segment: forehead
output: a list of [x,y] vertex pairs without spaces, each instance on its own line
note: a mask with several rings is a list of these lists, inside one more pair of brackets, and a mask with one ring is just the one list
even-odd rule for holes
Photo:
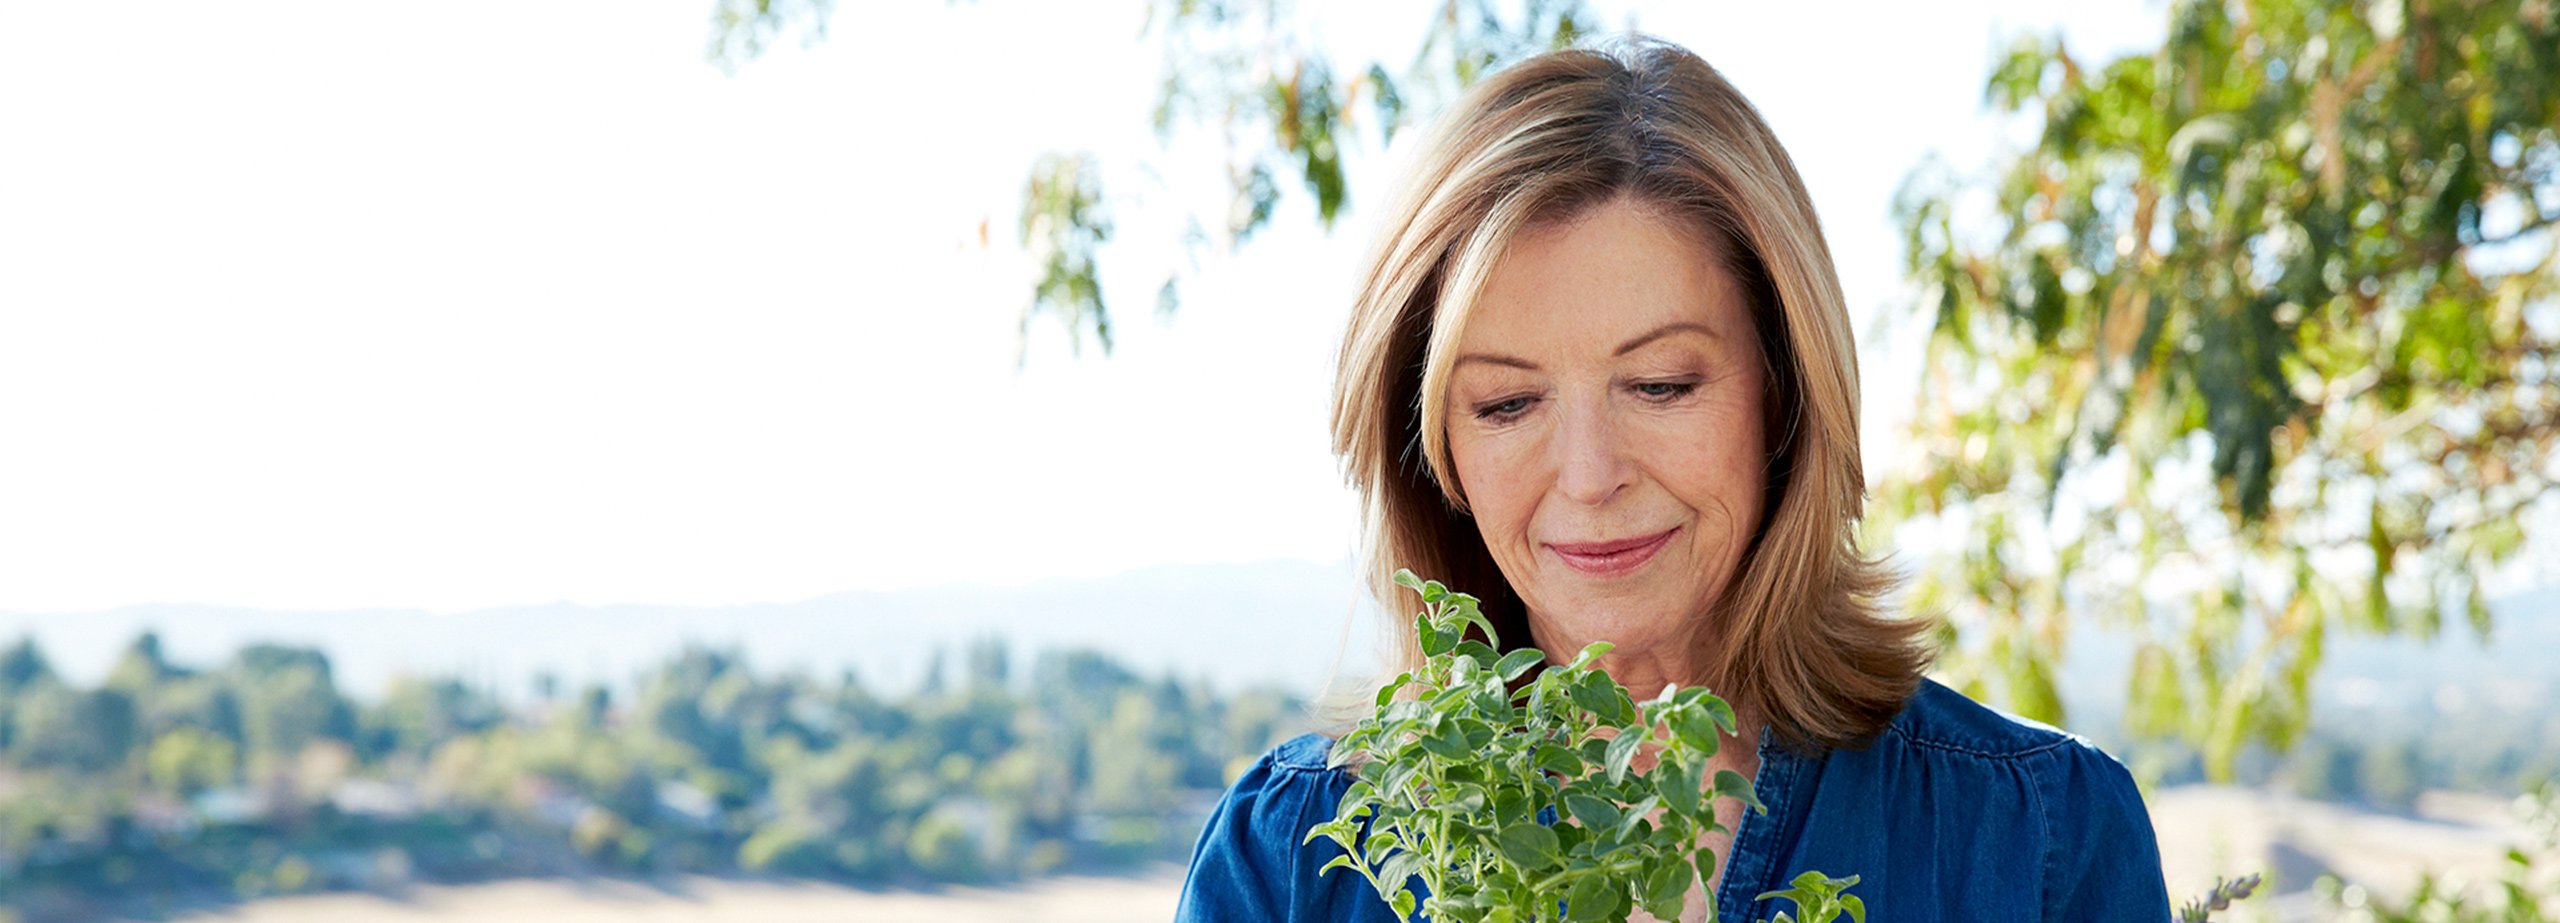
[[1564,221],[1543,222],[1522,229],[1494,263],[1460,333],[1460,352],[1491,350],[1507,353],[1612,351],[1629,340],[1670,324],[1696,324],[1722,339],[1740,340],[1750,324],[1749,310],[1720,253],[1701,229],[1655,208],[1619,198]]

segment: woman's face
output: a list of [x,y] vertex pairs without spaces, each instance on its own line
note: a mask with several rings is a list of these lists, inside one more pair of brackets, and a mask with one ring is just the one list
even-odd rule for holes
[[1761,516],[1767,464],[1761,420],[1765,370],[1750,309],[1716,253],[1692,231],[1622,197],[1573,219],[1524,231],[1497,265],[1458,343],[1446,425],[1457,475],[1484,543],[1527,609],[1531,629],[1546,651],[1608,639],[1624,653],[1670,653],[1693,640],[1734,569]]

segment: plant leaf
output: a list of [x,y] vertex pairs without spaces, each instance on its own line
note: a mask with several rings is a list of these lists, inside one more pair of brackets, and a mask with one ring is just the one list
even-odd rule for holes
[[1535,768],[1570,778],[1579,776],[1586,771],[1586,763],[1571,749],[1557,744],[1542,744],[1537,748],[1534,762]]
[[1634,729],[1625,729],[1609,742],[1605,767],[1606,775],[1612,783],[1622,783],[1633,758],[1643,741],[1643,735]]
[[1646,902],[1648,912],[1659,918],[1671,920],[1678,920],[1688,890],[1694,880],[1690,866],[1673,857],[1672,861],[1662,862],[1648,876],[1646,883]]
[[1688,764],[1666,761],[1656,765],[1651,780],[1658,795],[1675,814],[1684,817],[1694,817],[1698,814],[1700,791],[1696,774],[1689,770]]
[[1615,647],[1612,643],[1603,641],[1590,643],[1578,653],[1567,666],[1568,670],[1578,670],[1589,664],[1598,657],[1608,652]]
[[1542,652],[1534,648],[1523,648],[1512,651],[1501,658],[1495,666],[1495,671],[1505,683],[1515,680],[1544,657]]
[[1702,755],[1711,757],[1719,751],[1720,741],[1713,719],[1705,709],[1692,705],[1673,709],[1669,722],[1674,735],[1679,741],[1696,750]]
[[1720,698],[1710,696],[1702,700],[1701,705],[1709,714],[1725,736],[1736,733],[1735,717],[1731,705]]
[[1426,657],[1436,657],[1449,652],[1454,646],[1460,635],[1458,631],[1442,629],[1425,620],[1417,630],[1419,645]]
[[1516,864],[1531,870],[1540,870],[1553,867],[1559,863],[1559,841],[1554,831],[1545,826],[1532,822],[1513,823],[1502,829],[1498,838],[1499,846],[1504,855]]
[[1621,817],[1619,809],[1604,799],[1581,793],[1566,794],[1564,799],[1567,809],[1573,818],[1587,829],[1596,832],[1614,828]]
[[1750,780],[1732,770],[1719,770],[1715,777],[1715,789],[1718,796],[1737,798],[1745,804],[1765,815],[1768,811],[1767,807],[1757,798]]
[[1383,862],[1379,863],[1378,882],[1381,897],[1387,897],[1392,892],[1388,889],[1404,888],[1409,879],[1420,873],[1424,864],[1423,857],[1419,852],[1409,849],[1390,854]]
[[1577,706],[1609,723],[1623,723],[1617,720],[1618,701],[1621,697],[1614,683],[1608,680],[1604,674],[1584,673],[1569,691],[1571,699]]
[[1610,903],[1605,899],[1607,881],[1603,876],[1594,874],[1583,878],[1575,883],[1566,896],[1566,919],[1572,921],[1592,921],[1606,918]]

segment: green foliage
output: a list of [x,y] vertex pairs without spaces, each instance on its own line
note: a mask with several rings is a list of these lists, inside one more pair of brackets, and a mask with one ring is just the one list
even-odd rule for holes
[[1106,354],[1112,347],[1112,331],[1098,276],[1098,249],[1111,238],[1112,229],[1103,200],[1100,172],[1092,155],[1043,154],[1026,182],[1020,224],[1020,241],[1042,271],[1031,302],[1022,317],[1022,331],[1026,338],[1033,318],[1042,313],[1056,314],[1069,330],[1071,347],[1079,351],[1088,330]]
[[157,735],[178,727],[191,727],[234,741],[244,741],[238,695],[230,677],[218,674],[181,674],[166,677],[157,685],[131,690],[143,704],[144,724],[149,733]]
[[100,772],[122,764],[134,742],[137,721],[132,699],[118,690],[102,689],[84,692],[49,684],[30,689],[17,697],[10,722],[13,732],[9,744],[12,758],[21,765],[58,767],[81,772]]
[[145,632],[132,643],[111,670],[105,684],[107,688],[136,693],[153,688],[184,673],[172,666],[163,658],[156,632]]
[[245,753],[253,762],[278,767],[315,741],[324,739],[347,740],[354,730],[354,708],[337,692],[326,656],[315,650],[261,644],[250,646],[237,653],[231,669],[232,690],[239,707],[239,727]]
[[55,678],[49,662],[36,646],[32,638],[23,637],[5,650],[0,650],[0,695],[13,695],[26,688]]
[[506,717],[500,705],[477,689],[451,679],[433,680],[404,676],[392,682],[379,708],[367,714],[370,742],[377,751],[423,756],[448,740],[494,726]]
[[2551,358],[2560,343],[2560,295],[2552,227],[2560,212],[2560,17],[2545,0],[2424,3],[2291,0],[2243,4],[2181,0],[2159,50],[2093,65],[2053,40],[2025,38],[1993,70],[1986,101],[2041,126],[2034,144],[1976,179],[1925,166],[1907,182],[1896,209],[1932,331],[1912,454],[1879,491],[1879,527],[1914,518],[1962,534],[1958,551],[1920,575],[1913,601],[1949,612],[1961,630],[1951,669],[1964,690],[2048,721],[2061,719],[2051,680],[2076,611],[2138,638],[2128,722],[2136,733],[2192,742],[2218,779],[2251,741],[2284,748],[2307,726],[2307,687],[2333,630],[2434,635],[2447,612],[2490,631],[2478,579],[2521,545],[2522,511],[2551,488],[2560,404]]
[[237,748],[229,739],[192,727],[180,726],[160,735],[150,743],[145,755],[146,769],[151,783],[162,793],[181,798],[192,797],[206,790],[229,784],[234,779],[239,763]]
[[164,662],[148,637],[136,642],[100,689],[65,686],[31,643],[0,657],[19,664],[20,687],[0,697],[13,736],[0,740],[0,907],[63,889],[102,897],[157,890],[207,890],[244,896],[343,887],[381,888],[415,877],[468,878],[582,869],[619,872],[752,872],[874,881],[997,881],[1072,867],[1100,870],[1165,859],[1192,842],[1201,794],[1225,784],[1225,769],[1293,732],[1297,703],[1266,690],[1224,696],[1168,677],[1149,679],[1090,651],[1043,654],[1018,683],[998,640],[971,646],[965,684],[887,699],[847,675],[832,684],[755,672],[735,652],[692,647],[641,676],[625,704],[598,688],[509,710],[483,690],[451,679],[396,679],[378,703],[350,702],[338,692],[320,652],[262,645],[201,673]]
[[[1712,802],[1727,796],[1764,811],[1745,776],[1727,769],[1707,775],[1722,740],[1736,730],[1730,706],[1704,689],[1670,687],[1641,704],[1592,662],[1611,648],[1595,642],[1565,665],[1539,670],[1545,654],[1529,647],[1500,653],[1498,639],[1474,598],[1400,570],[1396,582],[1420,593],[1426,607],[1414,621],[1425,664],[1379,690],[1375,711],[1339,740],[1331,757],[1336,765],[1358,764],[1358,778],[1343,797],[1336,819],[1316,826],[1305,839],[1329,838],[1345,851],[1323,869],[1348,868],[1365,877],[1402,918],[1417,910],[1410,880],[1419,877],[1427,893],[1418,909],[1437,921],[1625,920],[1637,907],[1661,919],[1678,919],[1692,885],[1713,878],[1718,860],[1699,838],[1721,830]],[[1794,899],[1804,920],[1826,923],[1844,908],[1863,923],[1863,903],[1839,891],[1856,881],[1806,873],[1791,889],[1762,895]]]
[[[1226,247],[1240,246],[1275,219],[1287,187],[1303,188],[1319,224],[1329,232],[1353,200],[1348,165],[1358,152],[1382,147],[1417,118],[1435,112],[1467,85],[1515,60],[1572,44],[1598,21],[1584,0],[1454,0],[1429,7],[1422,42],[1409,63],[1347,61],[1320,46],[1290,0],[1145,0],[1146,34],[1163,48],[1162,75],[1150,118],[1161,140],[1187,128],[1213,128],[1226,143],[1227,200],[1192,209],[1181,245],[1195,258],[1213,243],[1201,227],[1220,227]],[[1022,320],[1024,330],[1043,313],[1064,323],[1076,351],[1090,334],[1107,355],[1112,347],[1111,316],[1102,298],[1097,251],[1113,234],[1097,165],[1090,155],[1043,154],[1030,170],[1021,211],[1022,242],[1042,271]],[[834,7],[832,0],[715,0],[709,57],[732,73],[788,32],[821,38]],[[1179,272],[1158,286],[1158,310],[1169,314],[1179,306]]]
[[793,823],[775,823],[762,826],[739,847],[738,867],[750,871],[802,875],[818,875],[830,871],[836,857],[824,832]]
[[917,868],[938,880],[953,881],[975,881],[984,874],[978,838],[971,833],[959,812],[951,810],[938,810],[925,816],[908,838],[907,855]]
[[1865,923],[1865,909],[1860,897],[1841,893],[1858,882],[1858,876],[1832,878],[1817,872],[1809,871],[1796,876],[1788,889],[1765,892],[1757,899],[1786,898],[1795,904],[1797,911],[1793,916],[1782,910],[1773,917],[1774,923],[1830,923],[1845,911],[1857,923]]

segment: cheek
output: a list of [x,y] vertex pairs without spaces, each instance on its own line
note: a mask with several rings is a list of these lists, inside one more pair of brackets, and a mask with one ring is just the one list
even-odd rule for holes
[[1537,495],[1530,466],[1525,463],[1533,450],[1527,440],[1451,432],[1450,445],[1453,466],[1470,513],[1488,546],[1499,556],[1525,532],[1525,521]]
[[1658,450],[1653,454],[1664,462],[1660,469],[1667,486],[1690,507],[1727,520],[1729,531],[1745,535],[1756,526],[1766,500],[1768,465],[1761,415],[1755,401],[1740,400],[1656,432]]

